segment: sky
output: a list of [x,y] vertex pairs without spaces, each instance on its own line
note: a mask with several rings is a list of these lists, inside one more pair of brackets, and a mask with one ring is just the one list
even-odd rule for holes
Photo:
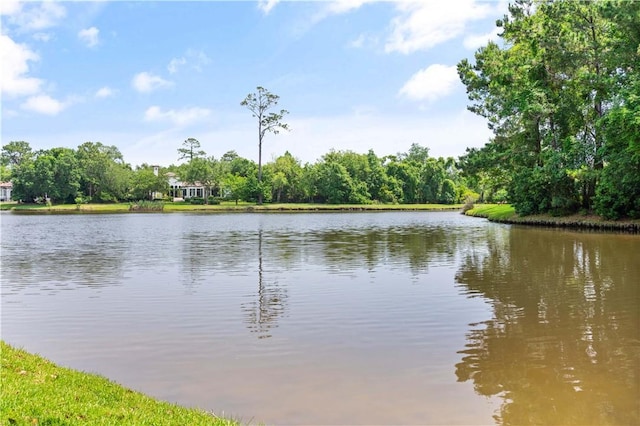
[[187,138],[196,138],[207,155],[219,158],[231,149],[246,158],[258,161],[257,121],[240,102],[259,85],[281,98],[273,111],[288,110],[284,119],[291,131],[266,135],[263,144],[263,162],[289,152],[303,163],[314,162],[333,149],[366,153],[371,148],[379,156],[406,152],[414,142],[429,148],[431,157],[460,157],[468,147],[481,147],[492,137],[484,119],[467,111],[467,94],[456,73],[456,64],[464,58],[472,59],[476,49],[497,38],[496,22],[508,9],[504,1],[457,0],[387,1],[355,0],[315,1],[71,1],[20,2],[2,0],[0,44],[1,142],[28,141],[34,150],[58,147],[75,147],[89,141],[118,146],[128,164],[179,164],[177,150]]

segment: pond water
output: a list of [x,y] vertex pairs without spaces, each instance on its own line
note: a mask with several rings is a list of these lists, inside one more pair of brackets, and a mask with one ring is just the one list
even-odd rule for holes
[[2,338],[11,344],[42,355],[62,365],[104,375],[124,385],[162,399],[238,418],[244,422],[274,424],[640,424],[640,236],[539,229],[495,224],[453,212],[386,212],[382,213],[155,214],[47,215],[1,214],[1,302]]

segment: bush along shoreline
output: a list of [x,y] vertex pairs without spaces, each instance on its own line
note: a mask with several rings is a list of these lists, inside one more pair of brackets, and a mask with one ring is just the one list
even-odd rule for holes
[[511,205],[507,204],[478,204],[463,211],[463,213],[469,216],[485,218],[493,222],[511,224],[533,226],[589,230],[615,232],[640,233],[640,220],[606,220],[599,216],[577,214],[565,216],[554,216],[546,214],[519,216]]

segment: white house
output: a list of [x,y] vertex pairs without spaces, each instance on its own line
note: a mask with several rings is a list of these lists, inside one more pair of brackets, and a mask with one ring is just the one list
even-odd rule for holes
[[195,197],[205,198],[205,197],[210,195],[202,183],[198,182],[189,183],[180,181],[175,173],[170,172],[165,174],[167,175],[169,186],[169,194],[173,199],[174,201],[178,201]]
[[0,182],[0,201],[9,201],[11,200],[12,188],[13,187],[12,182]]

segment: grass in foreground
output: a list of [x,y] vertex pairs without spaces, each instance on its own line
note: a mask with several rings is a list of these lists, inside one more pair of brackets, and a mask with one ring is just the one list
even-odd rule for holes
[[0,340],[1,361],[0,376],[0,424],[45,425],[69,425],[76,424],[99,425],[121,424],[150,425],[214,425],[225,426],[238,425],[235,421],[219,418],[200,410],[184,408],[170,403],[158,401],[142,394],[123,387],[103,377],[60,367],[41,357],[13,347]]

